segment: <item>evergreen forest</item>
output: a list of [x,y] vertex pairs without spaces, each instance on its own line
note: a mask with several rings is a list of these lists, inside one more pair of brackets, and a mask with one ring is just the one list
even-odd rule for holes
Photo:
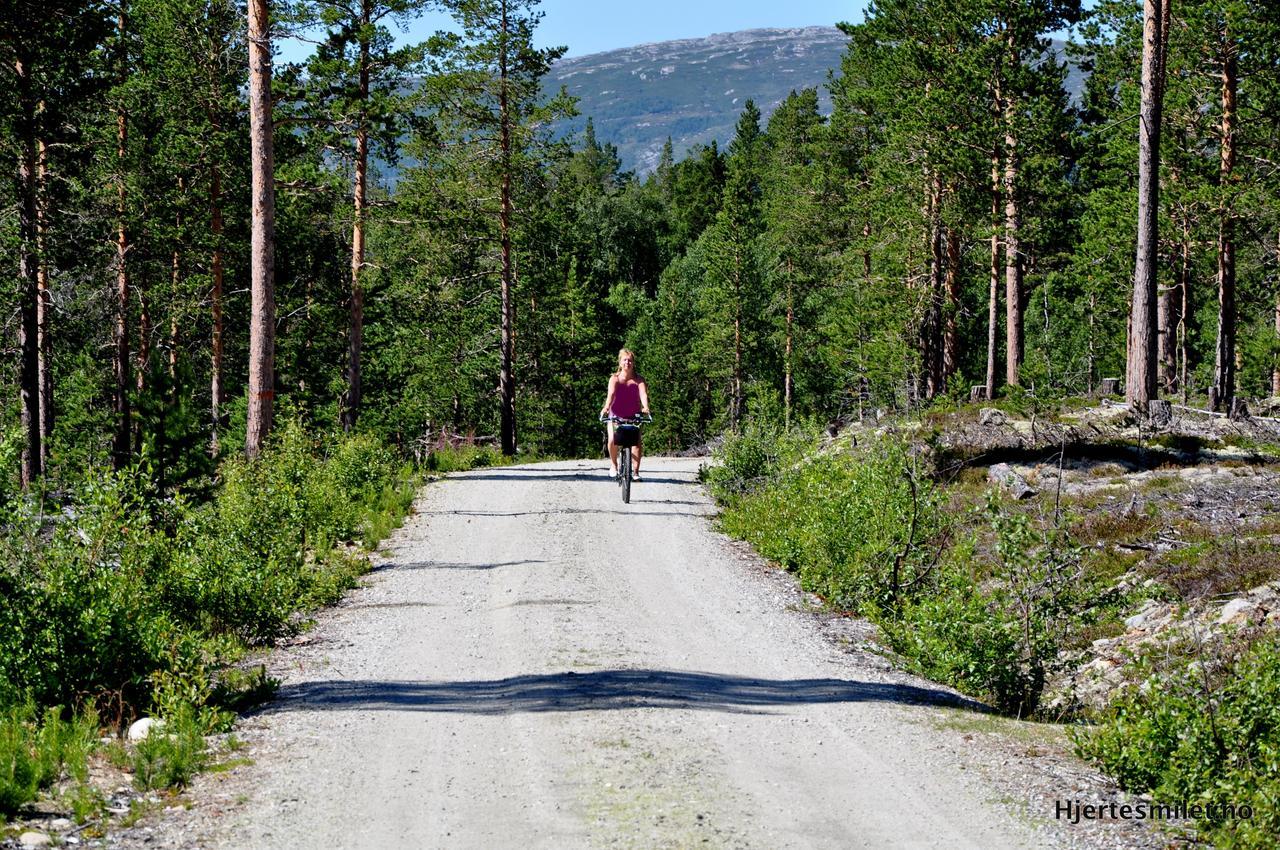
[[[539,12],[525,0],[447,1],[457,25],[422,44],[396,47],[390,27],[425,7],[414,0],[319,1],[263,10],[262,34],[250,39],[245,7],[220,0],[61,1],[55,4],[8,3],[2,38],[9,92],[3,112],[5,291],[4,435],[24,481],[152,456],[171,487],[210,468],[209,456],[242,446],[262,400],[316,425],[371,433],[403,452],[454,435],[496,442],[504,451],[568,457],[593,453],[600,439],[593,415],[619,346],[635,348],[659,411],[652,438],[664,450],[684,449],[738,426],[752,405],[789,419],[828,419],[923,406],[940,397],[1083,394],[1126,372],[1131,314],[1156,314],[1150,338],[1156,393],[1228,407],[1235,396],[1266,397],[1280,380],[1277,359],[1279,86],[1275,4],[1237,0],[1168,4],[1156,23],[1159,105],[1152,297],[1134,302],[1144,41],[1141,3],[1101,2],[1085,16],[1078,2],[875,2],[862,23],[842,24],[849,49],[829,80],[833,111],[822,115],[816,90],[793,91],[763,122],[758,104],[745,104],[732,142],[664,156],[650,175],[628,174],[589,123],[580,138],[554,138],[551,124],[575,112],[574,102],[540,84],[563,50],[534,47]],[[250,128],[250,45],[302,26],[321,42],[307,62],[268,69],[271,160],[255,163]],[[1082,20],[1073,59],[1090,74],[1078,103],[1064,89],[1065,65],[1048,52],[1047,34]],[[261,248],[250,236],[264,196],[252,190],[257,168],[275,209]],[[250,330],[267,321],[271,345],[253,348]],[[268,373],[250,390],[250,361]],[[394,187],[378,176],[394,163]]]
[[[1032,714],[1064,638],[1031,645],[1033,602],[1051,597],[1048,578],[1021,596],[966,571],[983,556],[1026,579],[1032,563],[1052,578],[1088,560],[1065,539],[1058,503],[1034,527],[993,502],[979,531],[997,541],[982,551],[964,548],[939,518],[945,502],[901,445],[854,472],[828,457],[811,472],[784,452],[754,446],[855,421],[946,413],[971,402],[1028,410],[1083,396],[1122,395],[1138,415],[1165,401],[1240,418],[1280,397],[1280,3],[1261,0],[872,0],[861,20],[839,23],[848,47],[824,87],[795,90],[777,105],[745,101],[731,141],[677,152],[669,140],[652,172],[625,171],[616,148],[548,77],[568,48],[539,46],[537,0],[6,0],[0,6],[0,319],[0,733],[0,815],[20,810],[57,771],[21,770],[24,735],[69,721],[87,736],[150,710],[199,736],[230,726],[227,712],[270,691],[269,681],[228,681],[226,664],[298,627],[297,613],[337,600],[367,565],[345,543],[377,544],[405,515],[424,472],[517,459],[603,457],[599,412],[620,347],[633,349],[653,407],[644,445],[655,455],[729,445],[719,487],[731,527],[837,604],[873,614],[919,670],[977,693],[1010,714]],[[183,785],[201,747],[174,733],[139,751],[145,784]],[[398,42],[397,27],[430,9],[448,11],[454,24],[419,44]],[[1120,754],[1104,767],[1137,790],[1157,787],[1161,764],[1130,772]],[[316,41],[308,60],[272,63],[278,41],[293,33]],[[824,572],[852,557],[867,581],[850,589]],[[1233,765],[1215,726],[1203,765]],[[1280,651],[1268,650],[1267,686],[1280,694]],[[789,489],[753,491],[769,465]],[[1280,816],[1272,816],[1251,845],[1272,847]],[[1269,751],[1266,794],[1273,810],[1280,783]],[[1068,61],[1086,77],[1082,92],[1067,91]],[[811,520],[835,531],[830,539],[800,533]],[[1049,41],[1071,31],[1065,57]]]

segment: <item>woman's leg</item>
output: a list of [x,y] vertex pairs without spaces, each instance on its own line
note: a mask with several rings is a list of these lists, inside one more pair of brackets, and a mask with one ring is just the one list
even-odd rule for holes
[[607,424],[608,430],[608,449],[612,472],[616,476],[618,472],[618,455],[619,449],[615,441],[614,428],[614,424],[612,421]]
[[634,459],[634,472],[637,476],[640,471],[640,464],[642,453],[643,453],[642,442],[638,442],[631,452]]

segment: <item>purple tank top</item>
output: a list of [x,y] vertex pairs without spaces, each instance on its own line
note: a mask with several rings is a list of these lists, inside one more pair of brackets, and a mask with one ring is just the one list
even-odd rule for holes
[[637,382],[626,382],[620,379],[615,385],[614,397],[610,412],[615,416],[621,418],[630,418],[636,416],[641,410],[641,404],[639,386]]

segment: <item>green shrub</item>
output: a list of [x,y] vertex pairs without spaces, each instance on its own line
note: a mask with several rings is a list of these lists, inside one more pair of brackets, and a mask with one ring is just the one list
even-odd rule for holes
[[922,471],[917,460],[899,440],[885,438],[857,453],[817,454],[780,471],[768,485],[732,500],[721,518],[726,531],[751,541],[760,553],[798,572],[804,585],[840,606],[866,611],[891,610],[920,588],[936,557],[946,526],[940,495]]
[[758,487],[781,470],[788,463],[798,460],[801,448],[812,441],[808,436],[800,432],[786,429],[773,419],[760,416],[752,416],[747,419],[740,433],[726,433],[723,442],[714,454],[715,463],[706,470],[706,480],[717,499],[727,500]]
[[96,742],[97,732],[97,719],[91,708],[66,721],[60,708],[51,708],[44,714],[42,723],[37,723],[35,708],[29,701],[0,710],[0,817],[12,815],[29,802],[35,800],[38,792],[66,775],[84,783],[87,778],[87,759]]
[[427,471],[444,473],[499,466],[512,462],[491,446],[462,445],[458,446],[444,445],[430,451],[426,458],[425,467]]
[[1037,529],[1027,514],[1007,512],[992,493],[986,511],[995,534],[994,563],[984,564],[972,539],[954,547],[942,563],[940,574],[930,593],[920,595],[905,606],[902,618],[881,620],[890,644],[925,675],[990,701],[1001,711],[1023,717],[1036,711],[1048,675],[1054,671],[1059,653],[1081,622],[1089,595],[1084,579],[1080,551],[1059,531]]
[[30,723],[31,709],[29,705],[9,708],[0,712],[0,814],[6,817],[15,813],[25,804],[35,799],[39,787],[40,769],[34,754],[33,732]]
[[[1218,812],[1247,805],[1251,810],[1251,818],[1212,817],[1202,825],[1213,844],[1218,847],[1269,848],[1280,844],[1280,638],[1269,636],[1250,645],[1237,660],[1220,668],[1202,658],[1150,676],[1141,686],[1131,687],[1114,700],[1098,726],[1079,730],[1074,736],[1078,753],[1094,761],[1128,790],[1149,793],[1162,802],[1213,805]],[[1149,671],[1153,660],[1141,658],[1138,663]]]
[[132,758],[132,766],[135,786],[141,790],[185,787],[205,763],[207,756],[204,734],[208,723],[200,711],[189,705],[178,705],[172,713],[164,718],[164,726],[152,730],[151,734],[136,744]]

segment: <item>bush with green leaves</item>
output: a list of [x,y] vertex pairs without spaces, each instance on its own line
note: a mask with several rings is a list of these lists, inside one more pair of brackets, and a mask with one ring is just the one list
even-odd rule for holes
[[[1114,699],[1097,726],[1080,728],[1074,735],[1078,753],[1095,762],[1127,790],[1149,793],[1159,802],[1209,805],[1216,814],[1202,824],[1214,846],[1228,848],[1271,848],[1280,843],[1280,637],[1269,635],[1243,647],[1238,657],[1222,665],[1200,658],[1155,673],[1155,658],[1138,658],[1138,667],[1151,675]],[[1228,807],[1238,814],[1242,806],[1248,806],[1250,817],[1224,817]]]
[[[725,507],[720,519],[726,532],[750,541],[761,554],[798,573],[804,586],[839,607],[863,612],[881,625],[891,645],[922,673],[992,702],[1003,711],[1021,716],[1034,712],[1058,653],[1078,625],[1089,595],[1083,585],[1080,551],[1055,529],[1038,527],[1025,513],[1009,511],[993,499],[985,516],[995,536],[990,551],[979,556],[975,539],[951,545],[952,518],[944,510],[942,492],[930,477],[928,464],[904,441],[888,434],[856,448],[819,451],[776,468],[768,442],[755,433],[727,440],[722,476],[732,484],[717,491]],[[748,491],[734,486],[755,476],[762,483]]]
[[169,636],[177,627],[152,590],[152,582],[166,566],[164,537],[138,496],[136,479],[124,473],[91,476],[51,529],[43,529],[34,508],[0,540],[0,586],[6,602],[0,615],[0,695],[11,703],[28,697],[40,705],[72,705],[109,692],[130,702],[146,699],[146,676],[161,663]]
[[714,454],[714,463],[706,470],[706,480],[717,498],[727,500],[757,488],[764,484],[787,464],[796,461],[800,456],[802,447],[811,443],[809,436],[784,427],[776,420],[762,416],[749,416],[740,431],[727,433]]
[[[901,441],[888,436],[856,450],[813,454],[778,472],[768,484],[729,502],[721,520],[727,532],[751,541],[761,554],[799,573],[804,586],[840,606],[872,613],[892,610],[924,587],[945,538],[947,522],[939,493],[925,473],[925,464]],[[734,469],[741,470],[757,462],[750,459]]]
[[990,701],[1001,711],[1021,717],[1036,712],[1048,676],[1055,670],[1059,654],[1082,621],[1090,595],[1082,572],[1080,550],[1055,528],[1038,528],[1027,514],[1007,511],[992,493],[985,512],[995,534],[992,563],[979,556],[974,538],[960,543],[947,553],[931,593],[920,595],[905,606],[901,618],[881,621],[890,644],[923,674]]

